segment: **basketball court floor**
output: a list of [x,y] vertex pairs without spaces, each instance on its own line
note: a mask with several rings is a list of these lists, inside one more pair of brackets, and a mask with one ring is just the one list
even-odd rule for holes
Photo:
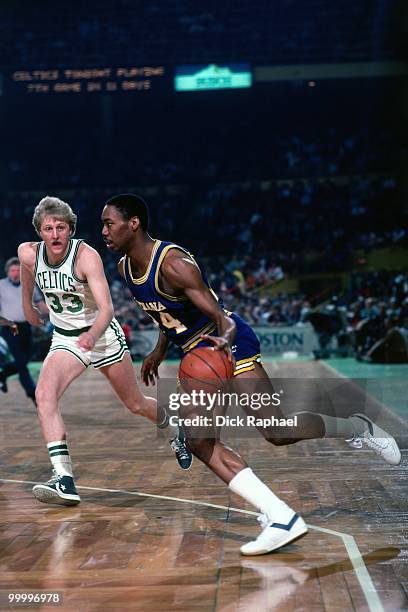
[[[259,533],[255,512],[195,459],[191,470],[183,473],[177,466],[166,437],[141,418],[131,415],[120,405],[104,378],[94,371],[87,371],[66,393],[62,405],[81,503],[73,508],[41,504],[31,495],[32,484],[49,479],[50,467],[33,404],[27,402],[17,381],[11,379],[8,393],[0,397],[1,420],[0,433],[0,610],[16,609],[8,603],[10,594],[57,594],[59,609],[77,611],[111,610],[244,611],[395,611],[408,609],[407,478],[408,421],[406,366],[367,366],[348,359],[319,362],[307,360],[269,362],[265,365],[272,378],[314,378],[349,377],[373,379],[365,389],[380,401],[385,407],[380,416],[397,432],[403,458],[399,467],[390,467],[368,449],[352,450],[341,440],[309,441],[286,447],[271,447],[260,436],[237,440],[234,445],[263,480],[304,517],[311,530],[307,536],[275,553],[258,557],[241,557],[238,548]],[[170,362],[163,367],[163,376],[175,376],[177,366]],[[56,603],[30,603],[35,609],[54,610]]]

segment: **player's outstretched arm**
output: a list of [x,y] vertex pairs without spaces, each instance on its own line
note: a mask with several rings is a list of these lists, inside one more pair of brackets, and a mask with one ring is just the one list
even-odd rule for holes
[[25,319],[32,325],[42,325],[43,321],[37,308],[35,308],[32,302],[35,283],[34,274],[36,255],[37,243],[31,242],[21,243],[18,249],[18,256],[21,264],[20,271],[20,275],[22,290],[22,303]]
[[214,296],[204,282],[199,268],[195,262],[185,254],[175,251],[170,251],[162,264],[161,271],[166,281],[176,290],[182,291],[191,301],[200,310],[211,319],[213,320],[217,327],[218,336],[205,336],[206,340],[213,343],[218,350],[224,350],[231,359],[231,348],[236,331],[235,322],[222,310]]
[[91,350],[97,341],[107,328],[113,317],[114,313],[110,292],[103,266],[102,261],[98,253],[93,248],[88,245],[83,243],[80,248],[76,265],[76,275],[80,278],[86,280],[91,291],[97,306],[98,314],[95,321],[89,330],[80,335],[77,342],[80,347],[85,350]]

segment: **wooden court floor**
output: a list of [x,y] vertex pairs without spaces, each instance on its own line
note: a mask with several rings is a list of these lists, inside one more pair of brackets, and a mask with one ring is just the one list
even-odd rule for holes
[[[16,609],[7,604],[9,593],[57,593],[64,600],[59,609],[77,611],[112,610],[245,611],[395,611],[408,609],[407,478],[407,452],[399,467],[389,467],[368,450],[352,450],[340,440],[315,440],[277,449],[260,438],[241,440],[235,445],[258,475],[303,516],[310,528],[308,536],[276,553],[260,557],[240,557],[239,545],[256,536],[259,530],[253,510],[196,460],[189,472],[179,471],[165,437],[143,420],[128,413],[115,398],[102,375],[88,370],[68,391],[62,404],[81,502],[80,506],[69,508],[38,503],[31,494],[32,484],[49,479],[50,467],[33,404],[27,402],[17,382],[11,380],[8,393],[0,397],[1,420],[0,433],[0,610]],[[322,363],[304,362],[269,365],[273,376],[333,376]],[[401,448],[407,449],[408,427],[390,413],[387,417],[399,431]],[[53,610],[54,606],[36,604],[36,609]],[[167,366],[167,375],[174,375],[175,366]]]

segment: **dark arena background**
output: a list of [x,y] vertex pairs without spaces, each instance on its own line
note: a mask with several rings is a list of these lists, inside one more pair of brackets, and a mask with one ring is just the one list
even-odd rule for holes
[[[262,0],[227,2],[180,0],[59,2],[3,0],[0,6],[1,243],[0,266],[16,254],[19,243],[37,239],[31,220],[34,207],[47,193],[67,201],[78,215],[77,233],[102,255],[117,318],[126,333],[141,388],[149,395],[157,392],[140,381],[141,362],[155,344],[157,332],[151,320],[136,306],[116,271],[117,257],[107,251],[101,237],[103,203],[117,192],[140,193],[151,207],[151,236],[179,243],[194,254],[227,308],[244,317],[260,337],[264,366],[271,379],[327,382],[348,385],[347,417],[357,403],[375,407],[378,423],[394,435],[403,455],[399,466],[389,466],[367,448],[353,449],[341,439],[318,439],[280,447],[267,444],[260,435],[238,435],[231,443],[269,487],[303,516],[310,529],[307,537],[262,557],[240,557],[239,546],[258,535],[255,511],[196,459],[188,472],[179,471],[166,437],[145,420],[126,411],[102,376],[90,368],[70,386],[61,403],[82,504],[72,508],[38,503],[31,493],[32,486],[49,478],[50,466],[34,403],[25,395],[16,375],[7,378],[8,391],[0,394],[0,609],[126,610],[229,611],[391,612],[408,609],[407,523],[408,239],[408,10],[406,2],[389,0]],[[50,344],[52,325],[34,328],[30,371],[36,379]],[[161,378],[176,379],[180,355],[174,349],[160,368]],[[3,340],[0,349],[2,374],[14,359]]]

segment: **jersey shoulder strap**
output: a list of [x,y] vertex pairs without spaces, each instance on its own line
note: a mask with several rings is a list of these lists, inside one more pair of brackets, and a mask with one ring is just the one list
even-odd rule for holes
[[196,265],[197,265],[191,253],[186,249],[174,243],[162,243],[161,251],[158,255],[157,260],[155,267],[154,282],[154,287],[158,294],[166,298],[171,301],[179,302],[184,300],[188,300],[188,298],[184,296],[180,296],[176,297],[166,293],[160,288],[159,283],[159,275],[161,266],[167,254],[170,250],[175,249],[181,251],[190,257]]
[[75,273],[75,265],[80,246],[85,243],[83,239],[71,239],[73,244],[72,245],[70,256],[67,261],[68,264],[70,264],[71,272],[72,275],[75,280],[81,283],[85,283],[87,281],[79,278]]

